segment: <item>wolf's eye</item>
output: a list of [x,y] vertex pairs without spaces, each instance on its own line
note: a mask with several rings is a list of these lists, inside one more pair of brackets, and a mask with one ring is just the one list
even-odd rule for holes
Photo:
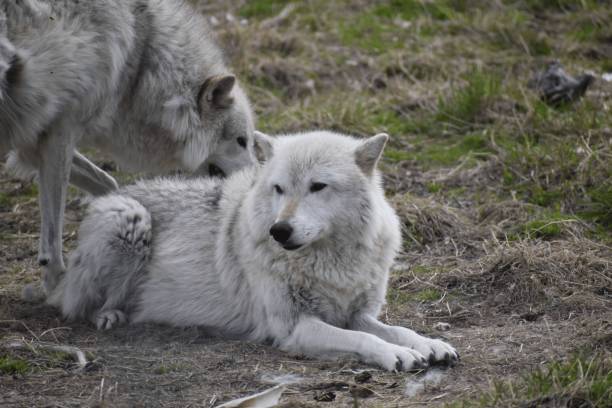
[[247,143],[245,138],[243,137],[239,137],[237,138],[237,142],[242,148],[246,148],[247,147]]
[[311,184],[310,189],[311,192],[317,192],[323,190],[327,185],[328,184],[317,182]]
[[279,194],[283,194],[283,189],[278,185],[274,185],[274,187],[275,191]]

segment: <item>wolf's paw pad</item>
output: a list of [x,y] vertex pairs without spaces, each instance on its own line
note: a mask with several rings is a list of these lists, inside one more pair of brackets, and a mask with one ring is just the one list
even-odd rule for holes
[[454,366],[459,359],[459,354],[453,347],[446,343],[440,340],[436,339],[429,339],[428,346],[430,351],[427,356],[429,364],[440,364]]
[[118,310],[105,310],[98,313],[95,318],[95,323],[98,330],[107,330],[119,325],[125,324],[127,321],[127,317],[122,311]]
[[382,350],[376,359],[378,364],[388,371],[402,372],[403,371],[418,371],[427,368],[428,364],[427,359],[422,354],[415,350],[405,347],[393,345],[389,345]]
[[151,238],[151,223],[150,214],[142,207],[140,208],[135,208],[125,209],[121,214],[122,220],[119,234],[119,238],[131,249],[139,253],[142,253],[147,251],[149,247]]

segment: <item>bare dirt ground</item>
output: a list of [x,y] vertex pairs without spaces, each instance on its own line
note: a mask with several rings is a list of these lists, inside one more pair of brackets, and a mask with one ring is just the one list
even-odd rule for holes
[[[99,333],[89,325],[64,322],[54,308],[22,302],[19,291],[25,284],[40,279],[36,261],[39,221],[36,186],[0,172],[0,406],[213,406],[287,381],[291,383],[281,399],[283,406],[409,407],[414,406],[608,406],[612,401],[612,117],[612,86],[602,75],[612,71],[611,5],[604,1],[383,1],[297,2],[288,9],[285,1],[197,1],[198,10],[207,14],[241,80],[245,82],[259,118],[259,128],[270,133],[325,127],[361,136],[387,130],[393,138],[382,164],[388,195],[404,222],[404,249],[393,272],[382,320],[448,340],[461,352],[461,362],[451,369],[433,368],[435,375],[387,373],[349,359],[327,362],[289,355],[266,346],[210,338],[200,330],[152,326],[121,328]],[[560,59],[573,74],[590,70],[597,80],[581,102],[559,109],[547,108],[526,85],[528,77],[552,59]],[[67,211],[64,240],[67,251],[73,247],[77,228],[85,208],[79,193],[72,190]],[[69,354],[45,349],[45,345],[72,345],[85,352],[90,364],[81,370]],[[439,331],[437,323],[449,323],[449,330]],[[109,161],[89,152],[99,162]]]

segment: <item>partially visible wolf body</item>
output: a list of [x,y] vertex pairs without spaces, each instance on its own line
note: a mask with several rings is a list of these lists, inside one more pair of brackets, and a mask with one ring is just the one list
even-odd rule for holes
[[426,338],[406,328],[385,325],[376,319],[384,303],[389,269],[400,247],[400,229],[397,217],[385,199],[379,175],[375,168],[387,138],[384,133],[363,141],[334,133],[322,131],[274,138],[255,132],[267,160],[263,165],[244,170],[223,181],[212,179],[183,180],[174,178],[142,181],[93,202],[79,232],[78,248],[72,253],[66,276],[48,300],[71,319],[86,319],[105,329],[119,323],[157,322],[178,326],[203,326],[218,335],[261,342],[269,341],[284,350],[316,356],[353,353],[366,362],[379,365],[388,370],[408,370],[424,367],[429,362],[454,362],[458,357],[454,348],[439,340]]
[[110,154],[125,169],[159,173],[168,170],[194,171],[202,166],[229,173],[253,162],[253,119],[246,96],[230,74],[203,18],[182,0],[3,0],[0,4],[0,160],[10,154],[8,162],[18,173],[37,174],[40,187],[40,203],[42,219],[39,261],[46,268],[45,285],[50,290],[64,269],[61,253],[62,222],[67,181],[96,195],[101,195],[118,187],[115,180],[75,150],[77,144],[94,146]]

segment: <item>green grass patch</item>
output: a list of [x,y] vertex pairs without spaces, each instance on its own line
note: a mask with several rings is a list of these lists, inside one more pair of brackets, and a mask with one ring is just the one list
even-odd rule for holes
[[523,232],[530,237],[535,237],[552,238],[561,235],[562,229],[560,224],[561,220],[536,220],[525,224],[523,228]]
[[604,27],[597,23],[592,20],[588,20],[580,23],[577,29],[573,31],[572,36],[575,40],[582,42],[589,42],[596,41],[601,38],[604,33]]
[[239,10],[239,16],[247,18],[255,18],[262,19],[276,15],[281,12],[284,7],[292,1],[287,0],[248,0]]
[[[437,166],[448,166],[455,165],[466,158],[482,158],[491,152],[490,147],[486,138],[483,134],[471,134],[466,136],[452,139],[452,141],[444,140],[434,140],[428,139],[417,146],[412,150],[400,150],[392,148],[387,148],[384,154],[386,159],[392,162],[396,162],[414,160],[426,168],[431,168]],[[428,191],[434,193],[440,191],[442,186],[435,183],[427,186]]]
[[7,194],[8,193],[0,192],[0,209],[8,209],[13,206],[13,201],[12,197]]
[[38,185],[35,183],[30,183],[20,192],[19,196],[22,197],[33,198],[37,198],[39,194]]
[[19,200],[24,200],[38,197],[38,187],[36,183],[31,183],[9,193],[0,191],[0,209],[8,210],[9,209],[19,202]]
[[357,14],[347,13],[348,17],[340,20],[339,27],[340,40],[345,45],[358,47],[372,54],[381,54],[391,50],[404,48],[407,36],[415,37],[414,31],[400,28],[396,23],[397,19],[408,21],[420,19],[418,26],[418,37],[430,37],[439,32],[440,21],[449,21],[455,19],[457,15],[467,9],[466,0],[444,0],[435,2],[416,0],[388,0],[367,8]]
[[391,19],[399,17],[404,20],[414,20],[421,17],[429,17],[436,20],[451,20],[458,11],[465,11],[466,7],[466,1],[456,0],[452,1],[447,0],[433,1],[432,2],[419,0],[390,0],[376,6],[372,10],[375,15]]
[[471,155],[475,157],[486,155],[490,150],[485,136],[481,134],[472,134],[461,138],[460,141],[453,144],[439,142],[435,144],[428,143],[422,152],[417,155],[419,161],[424,165],[438,165],[447,166],[455,164],[466,157]]
[[429,276],[442,271],[442,267],[434,267],[423,265],[415,265],[411,267],[410,271],[416,275],[421,276]]
[[[597,8],[598,0],[526,0],[522,3],[529,9],[536,12],[542,12],[551,11],[555,12],[566,11],[575,11],[583,9],[587,10]],[[517,2],[513,0],[504,0],[505,3],[512,4],[516,4]]]
[[[442,297],[442,293],[438,290],[434,288],[427,288],[416,292],[412,292],[405,290],[401,290],[396,288],[390,287],[387,293],[387,302],[390,304],[396,304],[400,305],[412,302],[433,302],[438,300]],[[428,274],[432,271],[428,269],[425,273],[425,270],[419,273]]]
[[24,375],[30,368],[29,363],[25,360],[20,359],[16,359],[10,356],[6,355],[4,356],[0,356],[0,374],[5,375]]
[[413,293],[413,298],[416,300],[424,302],[431,302],[439,300],[442,296],[442,293],[438,290],[434,288],[426,288],[414,294]]
[[583,218],[599,224],[605,228],[612,228],[612,185],[608,184],[600,187],[592,188],[587,191],[587,195],[589,199],[589,202],[583,204],[584,209],[579,212],[579,216]]
[[521,380],[513,382],[496,382],[490,390],[483,393],[480,398],[453,403],[447,406],[455,408],[482,407],[534,407],[538,406],[589,407],[612,407],[612,368],[609,360],[597,355],[590,358],[576,356],[567,361],[550,363],[546,368],[539,368],[524,376]]
[[528,201],[532,203],[543,207],[547,207],[552,206],[560,201],[563,197],[563,192],[558,190],[548,190],[538,185],[534,185],[530,190],[529,194]]
[[564,215],[558,212],[550,212],[548,213],[542,214],[537,218],[526,223],[521,226],[521,234],[526,237],[531,239],[536,238],[551,239],[559,236],[564,232],[566,225],[577,221],[575,217]]
[[414,159],[414,155],[412,152],[406,151],[390,148],[386,148],[384,152],[384,157],[392,162],[398,162],[410,160]]
[[391,135],[392,138],[409,134],[426,134],[433,133],[431,117],[413,115],[409,117],[398,113],[389,108],[385,107],[384,110],[375,113],[371,115],[372,126],[376,128],[379,131],[384,131]]
[[440,98],[438,104],[436,119],[440,122],[447,124],[447,128],[462,130],[468,129],[479,123],[482,118],[484,110],[494,97],[498,96],[500,91],[500,80],[495,76],[478,71],[469,76],[466,86],[455,89],[453,93],[447,98]]
[[522,37],[525,44],[526,44],[530,54],[536,56],[544,56],[549,55],[553,52],[553,47],[551,43],[548,38],[541,32],[528,31],[523,32]]
[[390,23],[383,21],[375,15],[368,12],[365,12],[354,17],[340,22],[339,27],[340,40],[345,45],[358,47],[365,51],[375,54],[379,54],[394,48],[398,48],[404,45],[398,33],[397,27],[392,26]]
[[443,187],[442,184],[434,182],[429,182],[431,183],[427,183],[426,186],[427,191],[433,194],[437,193],[441,191]]
[[409,303],[413,300],[412,294],[406,291],[397,289],[398,288],[389,287],[387,294],[387,303],[391,305],[401,305]]

